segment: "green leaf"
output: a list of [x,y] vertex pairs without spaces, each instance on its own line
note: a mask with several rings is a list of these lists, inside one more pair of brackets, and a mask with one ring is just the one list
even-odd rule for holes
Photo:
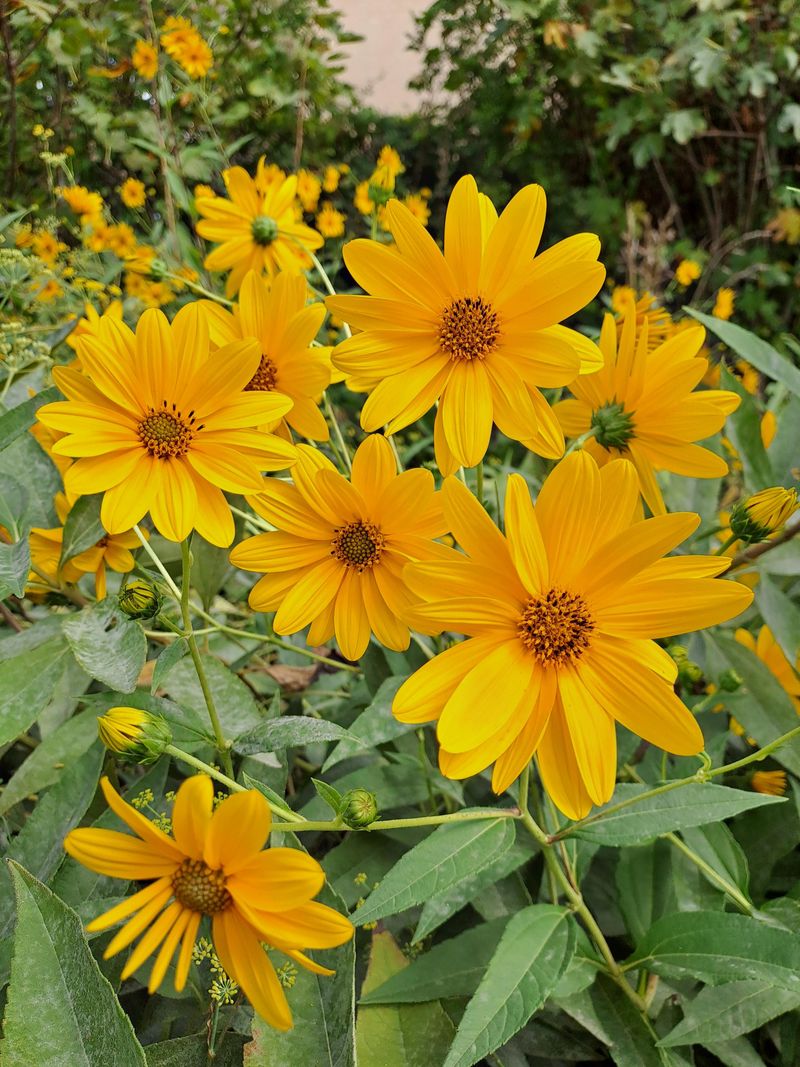
[[734,884],[747,896],[749,889],[749,873],[747,859],[743,850],[731,831],[724,823],[713,823],[706,826],[683,830],[681,835],[687,845],[705,861],[715,871]]
[[[355,771],[335,780],[335,788],[342,794],[353,788],[363,788],[376,794],[379,810],[383,814],[390,810],[419,804],[426,800],[429,794],[429,782],[418,760],[404,760],[391,763],[384,759],[378,759],[373,763],[360,767]],[[312,819],[324,819],[329,818],[327,805],[317,794],[299,809],[305,818]]]
[[782,1014],[800,1007],[800,992],[791,992],[763,981],[744,980],[728,982],[718,987],[711,986],[701,989],[697,996],[684,1005],[684,1019],[658,1043],[663,1047],[670,1047],[710,1041],[725,1041],[750,1032]]
[[727,425],[729,434],[742,459],[746,484],[753,490],[763,489],[775,484],[776,480],[770,461],[761,438],[761,416],[752,398],[736,376],[722,366],[720,386],[736,393],[740,398],[739,407],[731,414]]
[[50,700],[69,660],[70,648],[62,638],[54,637],[30,651],[26,651],[5,663],[0,674],[0,746],[9,743],[27,730]]
[[291,747],[300,747],[310,744],[351,737],[347,731],[335,723],[310,717],[298,716],[287,716],[262,722],[258,725],[238,736],[233,743],[233,747],[242,755],[282,750]]
[[175,640],[158,655],[153,672],[150,689],[151,694],[155,694],[165,678],[171,670],[189,651],[189,646],[186,638],[180,637]]
[[2,1057],[5,1067],[54,1067],[105,1064],[123,1064],[127,1067],[146,1067],[145,1057],[130,1022],[88,948],[78,916],[30,874],[15,863],[11,865],[17,908],[15,947],[6,1012]]
[[23,431],[6,449],[0,452],[0,482],[5,488],[8,477],[19,478],[24,471],[25,483],[25,503],[23,528],[34,526],[49,528],[55,525],[57,521],[54,505],[54,495],[62,489],[61,477],[57,469],[32,435]]
[[354,916],[355,924],[360,925],[404,910],[450,888],[495,860],[513,845],[515,837],[514,822],[509,819],[489,819],[442,825],[403,856]]
[[10,477],[4,476],[0,480],[0,525],[5,526],[10,535],[12,540],[19,540],[26,529],[26,518],[29,497],[27,489],[16,480]]
[[575,830],[575,835],[604,845],[621,846],[635,844],[668,832],[712,823],[767,804],[784,799],[712,784],[691,783],[665,793],[655,795],[616,811],[604,812],[616,804],[628,801],[651,790],[650,785],[624,784],[618,785],[609,804],[598,809],[591,821]]
[[794,665],[800,652],[800,611],[795,601],[785,594],[768,575],[762,574],[756,589],[756,603],[765,621],[790,663]]
[[[797,714],[791,699],[769,669],[755,654],[728,635],[717,632],[713,635],[706,633],[702,636],[708,648],[717,652],[725,667],[734,669],[744,678],[744,689],[725,695],[725,701],[749,735],[753,737],[759,746],[763,746],[798,726]],[[773,758],[794,774],[800,776],[800,738],[794,738],[772,754]]]
[[342,794],[334,787],[318,779],[312,777],[311,781],[319,797],[331,808],[334,813],[338,815],[341,804]]
[[380,881],[405,852],[407,848],[387,834],[370,833],[349,833],[341,843],[330,850],[321,861],[331,886],[342,898],[349,909],[354,908],[359,900],[366,895],[370,888]]
[[63,723],[40,743],[14,773],[0,794],[0,816],[31,794],[39,792],[56,782],[86,751],[97,738],[97,718],[94,709],[88,709]]
[[[225,735],[229,737],[235,737],[262,722],[262,716],[250,690],[240,678],[215,657],[201,653],[206,674]],[[173,666],[162,682],[164,688],[180,704],[200,715],[205,721],[207,717],[205,700],[193,662],[185,657]]]
[[[361,1008],[358,1015],[356,1033],[358,1063],[364,1067],[371,1064],[382,1067],[427,1067],[442,1063],[453,1036],[453,1025],[439,1002],[392,1006],[375,1005]],[[408,967],[408,962],[388,931],[373,934],[369,965],[362,992],[367,994],[374,988],[399,975]]]
[[478,987],[485,971],[496,950],[502,934],[509,920],[506,916],[480,925],[435,946],[382,984],[361,995],[361,1005],[392,1003],[417,1003],[425,1001],[471,996]]
[[349,735],[336,746],[327,758],[322,768],[323,772],[346,759],[363,754],[365,748],[374,748],[378,745],[392,740],[417,728],[414,724],[400,723],[391,713],[392,701],[405,677],[392,676],[383,681],[371,704],[355,719],[348,729]]
[[63,567],[66,562],[95,545],[105,536],[106,532],[100,521],[100,510],[103,494],[94,494],[79,498],[71,508],[64,525],[62,547],[59,566]]
[[800,371],[787,358],[783,356],[772,346],[751,332],[731,322],[707,315],[687,306],[683,309],[700,322],[736,353],[772,380],[782,383],[791,392],[800,397]]
[[701,1043],[726,1067],[764,1067],[764,1061],[745,1037],[739,1037],[726,1042],[715,1042]]
[[0,600],[10,595],[22,598],[30,569],[31,561],[29,543],[27,535],[12,544],[0,543]]
[[[144,1050],[148,1067],[208,1067],[208,1033],[201,1033],[145,1045]],[[242,1067],[243,1044],[248,1040],[241,1034],[229,1031],[216,1047],[213,1061],[214,1067]]]
[[655,973],[673,977],[686,977],[712,984],[746,978],[768,982],[782,989],[800,993],[800,973],[797,968],[797,961],[800,956],[800,936],[768,925],[753,917],[728,913],[706,912],[685,912],[659,919],[649,930],[626,966],[644,966]]
[[61,393],[54,387],[49,387],[28,400],[0,416],[0,451],[4,450],[14,441],[28,430],[36,420],[36,412],[41,406],[61,399]]
[[668,1061],[666,1053],[657,1049],[652,1035],[641,1016],[629,999],[609,977],[600,973],[590,989],[559,1002],[562,1009],[608,1046],[611,1057],[618,1067],[664,1067]]
[[576,934],[567,910],[552,905],[538,904],[525,909],[510,920],[481,983],[466,1009],[443,1067],[470,1067],[502,1045],[523,1027],[535,1012],[541,1008],[552,992],[574,953]]
[[111,688],[124,693],[133,692],[146,658],[147,641],[140,625],[123,614],[114,602],[103,600],[66,619],[63,624],[63,631],[79,664],[91,675]]
[[[233,569],[229,561],[230,550],[213,546],[195,532],[191,540],[192,566],[192,584],[201,598],[204,609],[209,610],[214,598],[222,587],[227,577]],[[241,536],[241,520],[237,519],[236,540]]]

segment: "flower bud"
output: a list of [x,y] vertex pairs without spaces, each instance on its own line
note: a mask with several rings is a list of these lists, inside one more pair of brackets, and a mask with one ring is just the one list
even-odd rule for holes
[[724,691],[729,692],[734,692],[738,690],[743,683],[743,679],[739,672],[734,669],[728,669],[721,673],[719,680],[719,688]]
[[766,795],[781,796],[785,794],[787,787],[787,777],[786,772],[778,770],[779,771],[758,771],[753,774],[750,782],[751,788],[755,791]]
[[139,763],[154,763],[172,741],[172,735],[168,725],[164,718],[139,709],[124,707],[114,707],[98,718],[98,732],[101,740],[109,751],[134,759]]
[[121,610],[131,619],[149,619],[156,615],[160,609],[162,599],[156,590],[148,583],[142,580],[132,580],[120,591],[118,597],[118,602]]
[[795,490],[781,487],[770,487],[757,493],[736,505],[731,512],[730,525],[731,531],[740,540],[748,544],[764,541],[772,534],[781,528],[797,507],[797,495]]
[[342,821],[349,827],[355,829],[367,827],[376,820],[378,813],[377,798],[374,794],[362,788],[356,788],[345,793],[342,798],[338,814]]
[[167,276],[170,273],[168,265],[160,258],[154,258],[149,265],[149,274],[152,279],[156,280],[160,280]]

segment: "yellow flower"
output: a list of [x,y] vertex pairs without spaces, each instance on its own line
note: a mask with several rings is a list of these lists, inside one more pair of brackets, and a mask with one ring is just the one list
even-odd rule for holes
[[318,449],[299,445],[300,458],[293,472],[294,486],[273,479],[265,481],[261,495],[247,499],[279,532],[258,535],[235,547],[230,557],[235,566],[266,574],[252,589],[248,602],[255,611],[277,611],[272,625],[277,634],[292,634],[310,625],[308,645],[324,644],[335,634],[341,652],[347,659],[356,660],[365,652],[372,632],[385,647],[402,652],[410,643],[409,627],[402,619],[413,600],[402,578],[402,567],[410,560],[433,559],[449,551],[432,540],[447,531],[431,473],[420,468],[398,474],[392,450],[385,438],[375,434],[361,443],[354,457],[351,482],[340,475]]
[[773,240],[777,242],[783,242],[793,245],[800,243],[800,209],[790,207],[779,210],[775,217],[767,225],[767,229],[772,232]]
[[130,296],[134,296],[147,308],[160,308],[171,303],[175,298],[175,292],[166,282],[148,281],[135,274],[125,274],[126,291]]
[[98,253],[106,250],[108,246],[108,239],[113,227],[104,222],[103,218],[99,218],[93,220],[90,226],[84,226],[82,239],[84,246],[88,248],[92,251]]
[[369,184],[370,190],[376,200],[380,200],[385,199],[379,194],[391,193],[395,187],[395,179],[396,173],[388,165],[382,165],[377,167],[369,179]]
[[146,190],[143,182],[134,178],[128,178],[119,189],[120,197],[125,206],[132,208],[137,208],[143,206],[146,200]]
[[162,46],[168,54],[172,56],[184,46],[197,31],[187,18],[180,16],[169,16],[162,27],[160,41]]
[[142,275],[149,275],[151,270],[152,263],[156,257],[156,250],[150,246],[140,245],[135,245],[125,256],[125,267],[126,271]]
[[419,194],[409,194],[404,198],[403,203],[411,213],[423,226],[427,226],[430,216],[430,209],[425,198]]
[[760,434],[762,442],[765,449],[769,449],[775,437],[777,430],[777,420],[774,412],[769,410],[765,412],[760,421]]
[[404,172],[405,168],[397,151],[389,145],[386,145],[381,148],[377,159],[376,168],[386,168],[394,178]]
[[155,47],[149,42],[142,40],[136,40],[131,58],[132,65],[140,76],[147,79],[151,79],[155,78],[158,71],[158,53]]
[[[63,294],[63,289],[56,279],[52,278],[37,290],[35,300],[43,302],[50,302]],[[37,283],[32,288],[37,289]]]
[[674,323],[666,309],[657,305],[654,296],[646,290],[637,300],[636,291],[628,286],[617,286],[613,291],[611,299],[612,308],[616,314],[618,331],[621,331],[625,316],[629,310],[630,304],[634,304],[637,330],[642,330],[647,322],[648,351],[653,350],[685,326]]
[[34,237],[30,224],[25,223],[19,226],[16,232],[15,239],[15,246],[18,248],[24,248],[31,247],[33,243]]
[[32,239],[31,244],[34,253],[45,263],[52,267],[59,253],[68,249],[66,244],[60,241],[49,231],[44,230],[35,234]]
[[714,306],[711,315],[724,320],[730,319],[734,311],[735,293],[733,289],[724,287],[718,290]]
[[194,188],[193,192],[195,199],[212,198],[216,196],[214,189],[210,186],[205,184],[197,184]]
[[701,273],[701,268],[699,263],[693,260],[687,259],[683,259],[679,264],[675,271],[675,279],[679,285],[685,288],[700,277]]
[[445,518],[466,556],[451,550],[451,560],[407,566],[403,578],[426,602],[411,617],[435,629],[467,634],[470,638],[434,658],[400,686],[392,711],[401,722],[419,723],[437,718],[441,771],[450,778],[467,778],[495,763],[491,787],[499,794],[509,787],[536,753],[543,782],[558,808],[570,818],[582,818],[594,804],[604,804],[613,793],[617,767],[615,719],[657,747],[678,754],[695,754],[703,748],[703,736],[695,719],[674,693],[677,664],[653,639],[693,631],[731,618],[752,603],[752,592],[735,583],[714,580],[729,561],[711,556],[662,557],[698,528],[699,516],[685,512],[639,521],[638,486],[632,465],[618,460],[600,469],[589,455],[580,451],[565,458],[548,476],[533,507],[525,480],[514,473],[507,482],[504,537],[478,502],[456,478],[446,480],[443,490]]
[[346,216],[334,208],[330,201],[325,201],[316,217],[316,225],[319,232],[326,238],[334,238],[342,236],[345,231],[345,226]]
[[70,368],[56,368],[52,373],[66,400],[41,407],[36,415],[41,422],[68,434],[53,447],[57,453],[77,458],[65,475],[65,489],[72,495],[104,493],[100,519],[110,535],[128,530],[149,511],[156,528],[169,540],[182,541],[194,528],[210,543],[224,547],[231,543],[235,529],[224,491],[243,494],[261,489],[261,471],[285,468],[295,461],[295,450],[287,442],[255,428],[278,419],[288,411],[292,401],[278,393],[243,393],[259,364],[260,352],[256,341],[235,342],[212,354],[205,316],[195,303],[179,310],[171,325],[161,311],[149,310],[141,316],[135,333],[113,318],[101,321],[99,338],[80,337],[78,351],[86,376]]
[[99,739],[107,749],[115,754],[127,756],[141,763],[150,763],[158,759],[172,739],[172,735],[166,720],[161,716],[155,716],[139,709],[127,707],[113,707],[97,718]]
[[618,340],[614,317],[606,314],[599,340],[605,366],[597,373],[576,379],[569,387],[575,398],[558,402],[553,409],[565,433],[574,438],[593,430],[595,435],[582,446],[601,464],[622,456],[634,462],[643,496],[653,514],[663,514],[666,508],[654,473],[658,469],[692,477],[719,478],[729,471],[725,460],[693,442],[720,431],[727,415],[739,406],[739,397],[733,392],[713,390],[691,392],[706,371],[707,360],[698,356],[705,338],[705,329],[696,325],[681,331],[650,352],[647,329],[637,332],[635,318],[629,313]]
[[327,165],[324,170],[322,181],[322,187],[325,192],[332,193],[338,189],[340,178],[340,172],[337,166]]
[[160,986],[177,951],[174,985],[178,992],[185,987],[199,925],[205,915],[211,920],[215,951],[227,974],[239,984],[257,1013],[277,1029],[288,1030],[293,1022],[286,998],[263,944],[274,947],[315,974],[328,975],[334,973],[310,959],[302,950],[331,948],[348,941],[354,932],[349,919],[312,899],[324,885],[325,874],[317,861],[298,849],[273,847],[262,851],[272,825],[266,799],[255,789],[233,794],[213,809],[214,790],[210,777],[201,775],[185,780],[178,790],[172,814],[173,837],[167,835],[120,797],[105,777],[100,781],[108,804],[136,836],[106,829],[80,828],[68,833],[63,848],[78,862],[99,874],[149,884],[88,924],[88,931],[101,931],[127,920],[104,951],[105,959],[114,956],[142,935],[121,973],[124,981],[157,952],[147,988],[153,994]]
[[325,317],[325,307],[320,304],[306,305],[306,279],[301,275],[279,273],[271,287],[254,271],[245,276],[235,313],[231,314],[214,301],[201,301],[200,305],[207,318],[212,347],[228,345],[236,341],[253,338],[258,341],[261,360],[251,379],[244,387],[246,391],[274,391],[291,399],[292,406],[283,421],[303,437],[324,442],[329,436],[328,426],[316,403],[330,382],[331,369],[321,347],[312,345]]
[[[748,630],[741,628],[736,630],[735,639],[752,652],[764,663],[790,697],[800,715],[800,678],[781,648],[769,627],[763,624],[755,638]],[[800,670],[800,655],[795,666]]]
[[257,192],[262,195],[266,195],[274,185],[281,186],[286,180],[288,174],[276,164],[267,164],[265,156],[261,156],[258,161],[254,182]]
[[77,353],[77,340],[83,336],[98,336],[100,323],[103,318],[112,318],[121,322],[123,317],[123,310],[122,301],[114,300],[99,314],[93,305],[88,301],[84,306],[84,317],[78,320],[77,324],[66,339],[66,343]]
[[193,79],[204,78],[213,65],[213,52],[205,40],[197,33],[193,33],[179,47],[175,47],[170,53],[182,69]]
[[768,539],[770,535],[780,530],[797,508],[797,494],[795,488],[771,487],[760,491],[736,505],[731,512],[731,528],[738,538],[748,544]]
[[28,430],[59,471],[62,477],[72,462],[69,457],[58,455],[53,452],[53,445],[65,435],[57,431],[52,430],[40,423],[36,422]]
[[753,774],[750,783],[753,790],[763,794],[775,796],[782,796],[786,793],[787,787],[787,776],[786,772],[778,770],[779,771],[758,771]]
[[364,215],[370,215],[374,210],[375,206],[369,195],[369,181],[363,181],[356,186],[353,203],[357,210]]
[[106,247],[122,260],[135,254],[137,246],[136,237],[133,230],[128,224],[120,223],[107,228],[105,235]]
[[72,210],[83,221],[90,222],[101,217],[104,205],[102,197],[98,193],[90,192],[85,186],[73,186],[69,187],[59,187],[56,191]]
[[246,273],[252,269],[272,276],[281,269],[297,273],[312,265],[306,250],[317,250],[323,243],[322,235],[295,220],[293,208],[297,186],[297,178],[293,176],[269,186],[264,193],[260,193],[254,181],[242,167],[235,167],[222,173],[230,198],[216,197],[196,201],[197,210],[203,218],[196,224],[199,236],[222,243],[205,258],[205,268],[214,271],[231,270],[226,286],[226,293],[229,297],[237,292]]
[[602,358],[596,346],[580,333],[557,324],[583,307],[598,292],[606,271],[597,261],[600,243],[593,235],[576,235],[535,257],[545,218],[545,197],[542,188],[531,184],[517,194],[498,218],[490,200],[480,194],[472,176],[457,182],[446,213],[444,255],[421,223],[396,199],[385,206],[396,250],[373,241],[355,240],[344,246],[344,261],[356,281],[371,295],[328,298],[328,308],[363,331],[337,346],[333,363],[348,375],[351,388],[371,392],[362,409],[361,424],[368,433],[387,424],[390,434],[418,420],[439,400],[434,431],[436,461],[443,473],[480,463],[487,449],[493,422],[508,436],[544,456],[555,458],[563,454],[565,438],[539,387],[563,386],[580,373],[597,369]]
[[322,186],[320,180],[312,173],[304,169],[297,171],[297,195],[305,212],[311,213],[316,210]]

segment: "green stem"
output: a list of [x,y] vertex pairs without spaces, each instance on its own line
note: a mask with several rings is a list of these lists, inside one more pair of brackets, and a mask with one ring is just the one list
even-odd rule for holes
[[572,443],[566,450],[563,459],[582,446],[586,441],[595,436],[596,428],[591,428],[591,429],[575,439]]
[[[394,829],[409,829],[426,826],[436,826],[448,823],[511,818],[515,819],[519,818],[519,813],[512,809],[496,809],[482,812],[457,812],[448,814],[425,816],[402,819],[384,820],[380,819],[366,827],[352,828],[356,832],[373,832]],[[311,822],[307,820],[298,825],[274,825],[274,830],[285,829],[297,832],[314,830],[324,831],[348,829],[339,820]]]
[[192,291],[216,302],[230,307],[234,307],[234,302],[211,291],[196,283],[171,272],[165,271],[162,276],[178,282]]
[[725,541],[725,542],[714,551],[713,555],[720,556],[733,544],[738,540],[737,534],[731,534]]
[[476,482],[476,496],[479,503],[483,506],[484,475],[482,462],[477,464],[475,468]]
[[328,420],[337,442],[347,470],[348,474],[352,471],[352,464],[348,449],[343,437],[339,424],[326,391],[323,395],[323,404]]
[[213,731],[217,750],[226,774],[232,777],[233,769],[229,745],[224,736],[216,705],[208,681],[202,660],[192,628],[190,594],[191,565],[192,561],[188,538],[181,542],[182,566],[181,610],[183,625],[191,656],[204,697]]
[[178,603],[181,603],[182,595],[180,591],[155,552],[149,544],[148,540],[144,536],[138,525],[134,524],[133,529],[137,536],[143,548],[154,564]]

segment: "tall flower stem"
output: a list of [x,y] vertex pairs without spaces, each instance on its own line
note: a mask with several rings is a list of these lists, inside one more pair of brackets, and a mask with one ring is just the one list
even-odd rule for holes
[[330,402],[327,391],[323,395],[323,404],[328,421],[337,443],[339,452],[344,462],[348,475],[352,470],[352,463],[348,448],[341,432],[338,420]]
[[484,503],[483,495],[484,479],[483,463],[479,462],[475,467],[476,483],[476,496],[480,504],[483,505]]
[[227,775],[232,776],[233,770],[229,745],[224,736],[218,713],[192,627],[190,599],[190,587],[192,558],[187,537],[181,544],[182,558],[181,608],[183,625],[191,656],[205,700],[215,739],[217,750],[224,769]]

